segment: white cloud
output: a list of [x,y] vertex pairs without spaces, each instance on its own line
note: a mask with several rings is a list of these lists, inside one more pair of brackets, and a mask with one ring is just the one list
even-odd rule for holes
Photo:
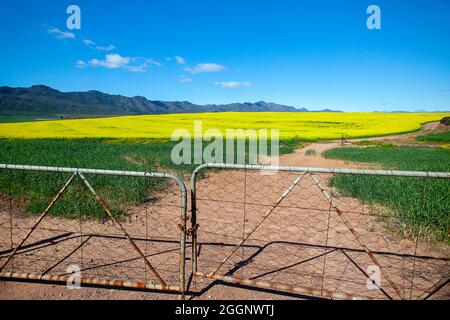
[[116,68],[121,68],[129,64],[131,59],[127,57],[123,57],[118,54],[107,54],[104,60],[93,59],[88,63],[95,66],[100,66],[113,69]]
[[96,49],[102,51],[112,51],[116,49],[117,48],[113,45],[108,45],[110,46],[97,46]]
[[93,41],[89,39],[84,39],[83,42],[85,44],[88,46],[94,46],[96,43]]
[[141,73],[146,71],[147,70],[147,66],[143,64],[142,65],[134,66],[125,66],[124,69],[130,72],[137,73]]
[[146,59],[146,60],[149,65],[162,66],[162,64],[152,59]]
[[183,57],[179,56],[175,56],[175,58],[178,64],[185,65],[186,63],[185,59]]
[[154,59],[142,58],[132,58],[132,61],[138,63],[137,65],[129,65],[125,66],[125,69],[131,72],[145,72],[150,65],[162,66],[161,65],[159,62],[152,60]]
[[113,45],[105,46],[97,46],[95,42],[89,39],[85,39],[84,38],[83,43],[89,47],[94,48],[101,51],[112,51],[116,49],[117,48]]
[[87,66],[87,65],[104,67],[110,69],[123,69],[130,72],[145,72],[151,64],[152,65],[161,66],[161,64],[153,59],[138,57],[123,57],[118,54],[107,54],[104,60],[94,59],[90,60],[88,64],[84,63],[84,61],[80,60],[77,63],[77,67],[81,68]]
[[81,60],[78,60],[76,64],[76,67],[79,68],[83,68],[88,66],[88,65],[85,61]]
[[192,79],[187,77],[183,75],[181,75],[180,78],[180,83],[188,83],[192,82]]
[[194,68],[190,68],[188,67],[184,69],[184,70],[193,74],[202,73],[206,73],[219,72],[224,70],[225,68],[224,66],[214,63],[199,63],[201,64],[197,64]]
[[240,82],[233,81],[227,82],[221,82],[217,81],[213,84],[223,87],[221,88],[232,88],[245,87],[249,87],[253,85],[250,81]]
[[50,28],[46,30],[49,34],[53,34],[58,39],[74,39],[76,38],[74,33],[65,31],[61,31],[60,29],[56,28]]

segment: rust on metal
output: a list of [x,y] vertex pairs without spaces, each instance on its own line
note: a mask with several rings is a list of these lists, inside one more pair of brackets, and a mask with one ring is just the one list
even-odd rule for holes
[[[58,193],[44,212],[40,215],[38,220],[31,229],[26,228],[27,236],[20,243],[17,247],[11,242],[11,247],[2,253],[6,259],[2,261],[0,272],[11,262],[12,258],[26,251],[22,251],[29,245],[26,245],[26,241],[46,216],[50,210],[60,198],[67,188],[76,177],[78,175],[94,196],[98,203],[105,213],[105,217],[110,217],[114,223],[122,229],[124,235],[123,239],[128,239],[135,251],[139,253],[140,258],[143,258],[146,266],[154,273],[159,282],[159,285],[149,284],[145,282],[136,282],[132,287],[146,288],[158,290],[167,290],[176,291],[180,293],[184,296],[185,290],[185,268],[186,232],[186,203],[187,199],[186,192],[186,188],[183,182],[179,177],[169,174],[163,173],[141,172],[112,170],[90,169],[65,168],[59,167],[0,164],[0,169],[11,170],[41,172],[70,173],[72,176]],[[159,275],[142,252],[128,233],[112,214],[108,207],[107,203],[102,199],[98,195],[82,173],[87,174],[149,178],[161,178],[171,180],[175,182],[181,191],[181,213],[180,218],[182,227],[185,232],[180,232],[180,267],[178,271],[178,275],[179,281],[177,287],[168,285]],[[33,273],[23,273],[20,270],[13,274],[19,277],[12,277],[6,273],[8,278],[13,279],[56,279],[54,275],[48,275],[52,270],[79,250],[83,260],[82,246],[95,234],[91,234],[85,242],[81,241],[79,246],[71,251],[64,257],[58,261],[54,261],[52,266],[46,266],[44,271],[43,269]],[[119,280],[84,279],[83,282],[89,282],[102,283],[106,285],[128,287],[127,283]],[[11,240],[13,235],[12,219],[10,228],[11,234]],[[50,232],[57,232],[62,231],[57,229],[47,230]],[[12,213],[11,200],[10,198],[10,213]],[[50,244],[51,240],[47,239]]]
[[71,177],[69,179],[59,191],[41,215],[37,221],[20,243],[11,253],[0,269],[0,273],[2,271],[14,256],[17,252],[31,235],[37,227],[47,215],[48,213],[55,204],[61,197],[67,189],[74,179],[76,177],[77,173],[73,173]]
[[[205,164],[196,168],[191,177],[191,185],[192,227],[196,226],[197,214],[197,191],[196,180],[202,170],[209,168],[236,170],[269,170],[296,173],[305,173],[311,175],[314,183],[330,204],[330,209],[334,209],[341,220],[361,247],[357,251],[367,254],[368,258],[378,267],[382,275],[393,289],[395,293],[394,297],[404,299],[404,297],[397,285],[389,275],[386,275],[386,269],[382,268],[376,256],[385,254],[390,255],[395,253],[380,251],[373,251],[368,248],[358,231],[354,228],[341,210],[334,204],[331,197],[314,176],[313,173],[336,174],[343,174],[367,176],[418,177],[426,179],[430,178],[441,179],[450,179],[450,172],[430,172],[408,171],[376,170],[340,169],[328,168],[288,167],[275,166],[271,167],[256,165]],[[339,293],[327,291],[316,290],[309,288],[302,288],[295,290],[294,285],[244,279],[244,276],[237,278],[219,274],[218,271],[230,258],[243,243],[239,243],[237,247],[233,244],[230,245],[234,247],[233,251],[222,261],[220,266],[213,272],[198,272],[198,261],[199,257],[198,250],[197,230],[195,229],[192,236],[192,243],[193,247],[192,254],[192,266],[193,274],[198,277],[203,277],[220,280],[226,282],[242,284],[247,284],[251,286],[267,288],[277,288],[281,290],[296,291],[306,295],[322,297],[350,299],[354,296],[343,293]],[[427,299],[447,285],[450,279],[447,277],[438,282],[430,289],[425,289],[426,293],[421,296],[421,299]],[[396,255],[403,257],[413,257],[446,261],[449,258],[433,257],[426,257],[401,253]],[[381,286],[375,286],[388,298],[393,299]],[[359,266],[357,266],[366,277],[369,278],[366,272]],[[357,263],[348,257],[353,264]],[[343,248],[351,251],[355,249]],[[240,267],[240,262],[235,265]],[[247,204],[244,199],[243,205]],[[361,297],[366,299],[369,297]]]
[[168,286],[144,254],[133,240],[126,230],[113,215],[106,204],[96,192],[88,181],[82,173],[78,173],[81,178],[85,184],[94,196],[99,204],[100,204],[104,211],[122,231],[129,242],[134,249],[141,257],[144,261],[147,266],[152,272],[161,284],[162,288],[166,288]]
[[372,261],[380,270],[380,271],[384,276],[388,282],[398,295],[402,299],[404,299],[403,295],[397,286],[383,270],[384,270],[381,265],[368,247],[364,244],[360,238],[359,234],[354,229],[346,218],[342,212],[337,206],[333,204],[331,197],[327,191],[323,188],[318,180],[314,175],[315,174],[309,174],[312,179],[314,183],[320,190],[326,199],[335,211],[352,234],[361,247],[365,250],[367,254]]
[[75,278],[67,276],[51,275],[47,275],[27,273],[4,272],[0,272],[0,278],[7,280],[30,280],[35,281],[50,282],[67,283],[73,281],[74,279],[80,282],[81,285],[96,285],[112,287],[123,288],[131,288],[140,289],[155,290],[175,292],[181,292],[180,288],[177,286],[173,286],[169,285],[163,286],[159,284],[148,283],[129,281],[116,280],[93,278],[84,278],[86,277]]
[[345,251],[346,250],[341,249],[340,251],[344,254],[355,267],[362,273],[367,277],[367,279],[371,281],[372,285],[377,287],[389,300],[393,300],[391,296],[380,286],[378,286],[378,284],[370,278],[368,274],[349,256]]
[[426,300],[430,298],[432,296],[438,291],[450,283],[450,277],[447,277],[442,279],[435,284],[434,283],[433,287],[428,290],[429,291],[423,294],[423,295],[419,297],[419,300]]
[[293,293],[302,295],[306,295],[314,297],[322,297],[334,300],[373,300],[372,298],[363,296],[352,295],[344,293],[330,291],[304,287],[299,287],[292,285],[283,284],[266,281],[259,281],[248,279],[242,279],[234,277],[222,275],[212,274],[213,273],[206,274],[201,272],[197,272],[193,275],[200,277],[223,281],[225,282],[257,287],[265,289],[270,289]]
[[220,269],[233,255],[250,237],[264,222],[273,212],[289,194],[302,180],[306,173],[304,173],[298,177],[280,197],[275,203],[267,212],[258,222],[254,228],[243,238],[237,246],[232,249],[229,253],[212,274],[216,274]]
[[191,218],[191,227],[193,228],[192,238],[191,242],[192,250],[191,255],[192,253],[192,261],[191,272],[194,273],[198,271],[198,257],[197,238],[197,234],[198,228],[194,228],[197,224],[197,215],[196,194],[195,187],[196,179],[195,175],[193,175],[191,183],[191,209],[192,213]]
[[200,225],[198,224],[196,224],[190,228],[186,231],[186,233],[188,236],[192,236],[194,233],[195,232],[197,231]]

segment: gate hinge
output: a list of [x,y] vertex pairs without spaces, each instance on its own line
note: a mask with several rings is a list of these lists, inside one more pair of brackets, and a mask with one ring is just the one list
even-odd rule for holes
[[188,236],[192,236],[194,232],[198,229],[199,225],[200,224],[197,224],[190,228],[186,230],[181,224],[177,225],[179,226],[180,230],[186,232],[187,237]]

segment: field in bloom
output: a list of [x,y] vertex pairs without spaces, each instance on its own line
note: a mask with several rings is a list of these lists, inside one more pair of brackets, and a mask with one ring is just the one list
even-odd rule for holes
[[12,123],[6,123],[0,124],[0,138],[44,139],[49,138],[133,138],[170,139],[175,129],[186,129],[193,133],[194,129],[194,121],[202,121],[204,131],[214,128],[219,130],[225,134],[226,129],[280,129],[280,139],[291,139],[295,138],[303,140],[336,139],[344,136],[352,138],[378,136],[415,131],[419,129],[423,123],[439,120],[450,114],[438,113],[271,113],[240,113],[233,112],[225,113],[153,115],[71,120],[64,120]]

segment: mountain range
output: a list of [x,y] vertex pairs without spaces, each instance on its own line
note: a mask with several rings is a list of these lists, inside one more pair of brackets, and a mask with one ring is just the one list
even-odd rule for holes
[[[94,90],[83,92],[62,92],[44,85],[36,85],[29,88],[0,87],[0,115],[56,115],[68,117],[110,116],[127,115],[162,114],[185,113],[220,112],[310,112],[306,109],[261,101],[254,103],[236,103],[216,105],[215,104],[201,105],[194,104],[187,101],[152,101],[142,96],[130,97],[119,95],[112,95]],[[322,112],[340,112],[328,109],[322,110]]]

